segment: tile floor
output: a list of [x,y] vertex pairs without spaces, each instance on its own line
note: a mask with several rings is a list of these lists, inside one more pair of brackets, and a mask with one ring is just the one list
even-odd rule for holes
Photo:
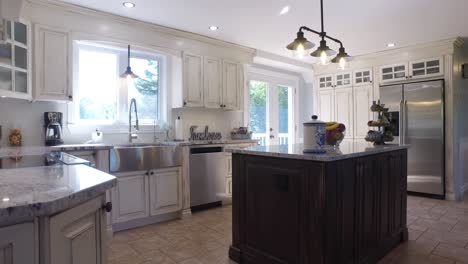
[[[187,264],[235,264],[227,257],[228,247],[232,238],[231,231],[232,224],[231,217],[231,206],[196,213],[186,219],[151,225],[136,229],[116,233],[110,246],[109,255],[110,264],[172,264],[176,263]],[[408,213],[409,241],[401,245],[378,263],[382,264],[468,264],[468,197],[463,202],[443,201],[411,196],[408,199]]]

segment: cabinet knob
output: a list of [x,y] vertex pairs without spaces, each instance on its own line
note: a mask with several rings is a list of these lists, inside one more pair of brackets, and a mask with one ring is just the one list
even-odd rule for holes
[[188,104],[187,103],[185,100],[183,103],[184,106]]
[[154,174],[153,170],[151,173],[150,171],[150,175],[154,175]]
[[149,175],[149,171],[144,174],[148,176]]
[[220,107],[222,108],[223,106],[221,103]]
[[110,212],[112,211],[112,203],[110,202],[105,203],[102,207],[102,209],[109,213]]
[[71,100],[74,98],[72,97],[74,96],[70,95],[67,97]]

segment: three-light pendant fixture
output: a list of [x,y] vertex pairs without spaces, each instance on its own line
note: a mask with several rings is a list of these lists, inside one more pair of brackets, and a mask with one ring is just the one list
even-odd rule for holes
[[[319,35],[321,39],[319,47],[313,52],[310,55],[314,57],[320,58],[320,64],[324,65],[328,64],[331,56],[338,54],[330,61],[333,63],[338,63],[340,69],[345,69],[348,63],[352,58],[346,52],[342,42],[335,38],[328,35],[324,30],[323,0],[320,0],[321,10],[321,31],[319,32],[309,28],[305,26],[301,26],[298,32],[295,40],[287,46],[287,49],[292,50],[296,56],[301,57],[305,56],[311,49],[315,47],[315,44],[307,40],[304,36],[304,31],[308,31]],[[326,39],[329,39],[341,45],[340,46],[338,53],[332,49],[327,45]]]

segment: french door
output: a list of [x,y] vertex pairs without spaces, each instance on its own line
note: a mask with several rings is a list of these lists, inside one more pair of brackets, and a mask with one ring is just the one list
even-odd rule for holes
[[249,125],[255,139],[259,139],[261,145],[268,145],[291,144],[295,142],[294,102],[294,87],[286,82],[277,81],[266,78],[253,78],[249,80]]

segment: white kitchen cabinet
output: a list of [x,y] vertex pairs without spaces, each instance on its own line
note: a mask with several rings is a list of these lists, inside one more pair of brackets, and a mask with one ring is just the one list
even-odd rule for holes
[[70,64],[69,60],[70,56],[69,49],[69,35],[68,31],[47,26],[41,25],[35,25],[35,81],[34,98],[35,100],[58,101],[72,101],[72,91],[69,79]]
[[358,86],[367,85],[371,84],[373,80],[372,73],[372,69],[362,69],[358,70],[355,70],[353,73],[353,86]]
[[232,177],[228,177],[226,180],[226,186],[227,194],[228,196],[232,196]]
[[321,89],[333,88],[334,85],[333,76],[334,78],[333,74],[329,74],[331,75],[325,75],[317,76],[318,82],[318,87]]
[[103,195],[64,212],[58,214],[50,218],[50,245],[49,249],[50,255],[50,264],[71,264],[75,263],[98,264],[105,264],[107,255],[106,252],[107,247],[106,242],[106,230],[105,215],[104,210],[100,208],[106,199]]
[[398,63],[400,64],[396,64],[381,66],[380,69],[380,82],[384,84],[385,83],[389,83],[397,81],[402,81],[407,79],[408,73],[408,63]]
[[203,82],[203,57],[199,55],[184,53],[183,58],[183,103],[184,107],[204,107]]
[[38,245],[36,243],[36,238],[37,234],[34,223],[26,223],[10,226],[0,228],[0,264],[32,264],[39,263],[35,256],[38,249]]
[[117,181],[117,186],[112,189],[111,198],[113,206],[112,215],[112,222],[114,223],[125,222],[131,220],[147,217],[149,216],[149,202],[148,171],[140,171],[134,172],[116,173]]
[[5,21],[7,32],[4,36],[4,40],[0,47],[0,96],[17,99],[30,100],[32,99],[31,70],[32,61],[31,56],[32,53],[31,44],[30,24],[22,19],[19,22]]
[[204,72],[203,76],[204,80],[204,106],[207,108],[222,108],[222,63],[220,59],[208,57],[204,57]]
[[154,170],[150,171],[149,181],[150,205],[150,214],[153,216],[167,213],[176,212],[182,210],[182,182],[181,168],[172,168],[166,169]]
[[319,90],[318,95],[318,114],[319,119],[325,122],[331,121],[335,120],[334,108],[334,90],[332,89],[328,89],[326,90]]
[[239,110],[240,108],[241,86],[242,88],[241,82],[242,78],[241,77],[241,72],[242,70],[240,64],[233,62],[223,60],[223,78],[222,101],[222,107],[227,110]]
[[335,82],[334,87],[338,88],[342,88],[351,87],[352,85],[352,73],[350,72],[341,72],[334,75],[334,80]]
[[409,64],[409,68],[410,78],[415,79],[422,78],[426,78],[439,76],[443,76],[444,72],[443,67],[443,57],[437,57],[439,58],[435,58],[413,61],[412,60]]
[[350,138],[354,138],[353,115],[353,88],[338,88],[334,90],[335,121],[342,123],[346,126],[346,137]]
[[354,137],[361,139],[365,138],[369,129],[367,125],[368,121],[372,120],[372,112],[370,111],[370,107],[372,104],[373,99],[372,92],[372,85],[368,85],[366,86],[362,86],[354,87]]

